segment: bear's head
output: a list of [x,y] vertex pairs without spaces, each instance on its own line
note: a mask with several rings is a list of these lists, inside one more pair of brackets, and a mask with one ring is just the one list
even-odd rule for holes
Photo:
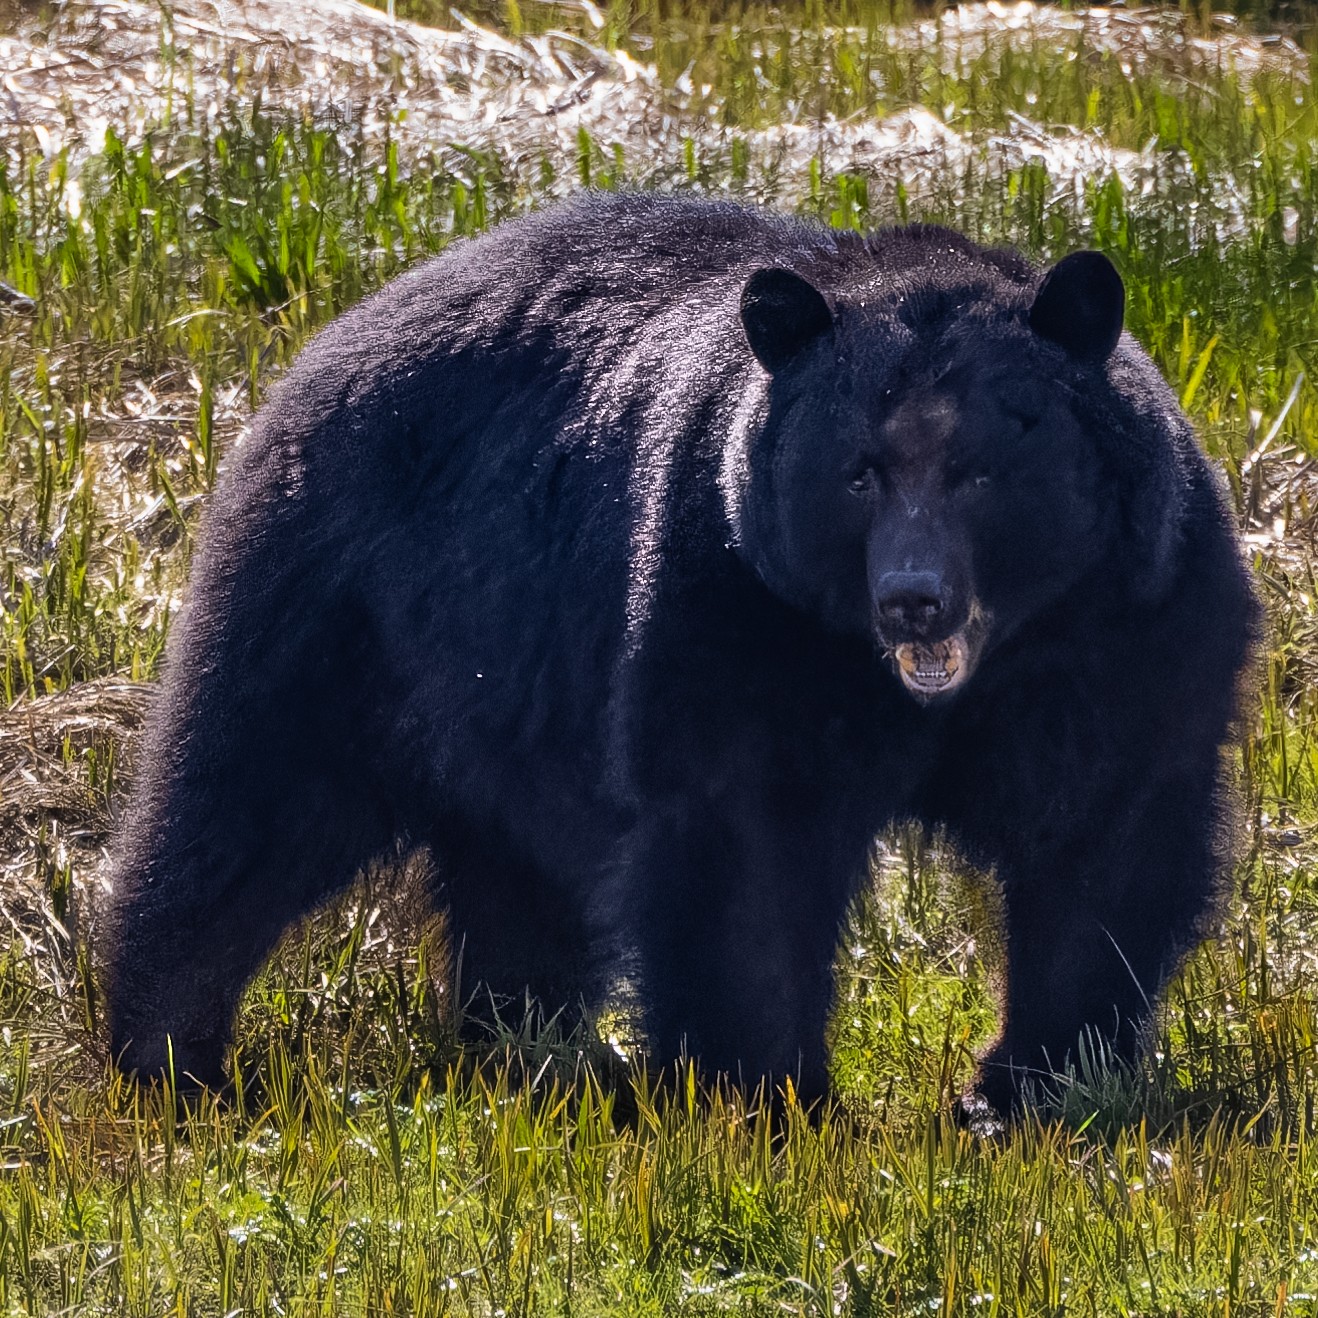
[[1153,369],[1132,341],[1121,344],[1125,288],[1108,258],[1090,251],[1068,256],[1041,277],[1011,253],[986,251],[945,230],[915,229],[876,235],[840,278],[830,269],[761,268],[745,283],[739,312],[747,344],[768,377],[764,402],[742,446],[732,510],[740,551],[772,591],[838,630],[871,636],[890,658],[907,690],[923,702],[963,689],[986,654],[1089,577],[1129,579],[1132,596],[1158,586],[1173,548],[1177,496],[1166,424],[1135,422],[1142,400],[1129,398],[1131,377],[1144,388]]

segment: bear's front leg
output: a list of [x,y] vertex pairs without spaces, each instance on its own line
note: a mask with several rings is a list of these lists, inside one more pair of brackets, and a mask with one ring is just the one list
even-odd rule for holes
[[1076,1062],[1083,1035],[1106,1046],[1118,1059],[1131,1059],[1138,1049],[1143,1027],[1164,984],[1202,932],[1217,891],[1216,831],[1218,786],[1215,754],[1209,764],[1167,778],[1124,805],[1113,804],[1103,825],[1069,830],[1069,839],[1033,848],[1002,867],[1006,918],[1007,976],[1002,1036],[982,1060],[976,1090],[999,1114],[1008,1115],[1031,1085],[1045,1098],[1059,1074]]
[[619,905],[638,953],[652,1060],[662,1066],[683,1055],[696,1059],[707,1076],[723,1074],[750,1085],[790,1080],[809,1101],[827,1093],[825,1030],[832,998],[834,957],[849,904],[866,875],[877,830],[906,807],[930,759],[920,712],[878,664],[870,643],[822,632],[808,616],[779,603],[730,555],[716,559],[708,575],[670,582],[636,659],[624,670],[616,697],[615,759],[635,824],[626,840],[617,877]]
[[765,1080],[778,1089],[789,1079],[804,1103],[814,1102],[828,1091],[825,1028],[832,997],[832,964],[842,923],[866,861],[866,844],[853,827],[830,831],[825,822],[772,812],[744,799],[675,804],[648,812],[630,842],[626,888],[643,896],[633,912],[652,1059],[664,1067],[677,1058],[691,1058],[708,1079],[725,1076],[750,1088]]

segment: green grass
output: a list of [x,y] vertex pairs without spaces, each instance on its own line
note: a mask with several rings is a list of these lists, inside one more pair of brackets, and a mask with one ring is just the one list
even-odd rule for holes
[[[1318,1312],[1318,1164],[1313,1155],[1318,984],[1318,591],[1313,572],[1318,458],[1318,223],[1314,199],[1318,101],[1307,82],[1273,72],[1246,84],[1175,56],[1126,72],[1116,57],[1040,40],[949,64],[938,42],[893,40],[889,6],[813,6],[792,26],[768,9],[600,6],[605,26],[525,0],[486,11],[513,33],[563,25],[654,62],[668,85],[687,73],[696,89],[649,156],[631,158],[598,132],[563,149],[483,142],[421,158],[349,121],[332,125],[234,100],[209,117],[185,93],[145,143],[118,128],[84,166],[12,135],[0,161],[0,279],[32,301],[0,304],[0,682],[14,728],[48,696],[112,674],[150,678],[183,588],[195,519],[247,408],[315,328],[422,254],[572,187],[660,184],[769,197],[842,225],[934,218],[1047,259],[1086,243],[1111,253],[1130,287],[1130,323],[1180,392],[1232,486],[1271,616],[1238,749],[1239,859],[1224,925],[1172,986],[1141,1069],[1118,1075],[1090,1063],[1053,1097],[1061,1116],[989,1142],[956,1131],[949,1109],[993,1027],[994,906],[933,840],[895,833],[841,949],[834,1057],[840,1104],[812,1124],[790,1107],[775,1127],[754,1096],[694,1093],[685,1076],[659,1083],[628,1070],[605,1043],[517,1026],[483,1052],[456,1044],[438,938],[380,876],[289,939],[244,1008],[237,1054],[254,1087],[232,1104],[192,1110],[122,1084],[106,1068],[88,945],[100,889],[99,822],[120,798],[124,748],[102,735],[67,734],[49,758],[72,792],[26,833],[5,813],[30,787],[18,773],[0,780],[9,933],[0,956],[0,1311],[144,1314],[714,1313],[1267,1315]],[[798,176],[756,137],[783,120],[887,114],[922,104],[977,142],[1029,120],[1088,129],[1159,162],[1145,189],[1092,179],[1074,188],[1033,162],[999,168],[986,150],[931,187],[817,161]]]

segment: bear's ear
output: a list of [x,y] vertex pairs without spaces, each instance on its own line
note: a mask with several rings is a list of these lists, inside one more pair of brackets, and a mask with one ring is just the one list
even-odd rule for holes
[[1049,270],[1040,287],[1029,314],[1030,325],[1040,336],[1058,344],[1072,357],[1084,361],[1099,362],[1105,360],[1116,347],[1123,326],[1125,294],[1121,277],[1107,257],[1098,252],[1083,251],[1069,255]]
[[832,313],[822,294],[803,277],[782,268],[764,268],[751,275],[742,292],[740,314],[747,340],[757,360],[772,374],[782,369],[807,346],[830,328],[833,321]]

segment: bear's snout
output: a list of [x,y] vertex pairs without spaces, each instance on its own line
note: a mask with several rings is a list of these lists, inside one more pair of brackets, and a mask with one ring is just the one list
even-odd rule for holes
[[933,571],[890,571],[881,576],[873,592],[873,602],[876,621],[884,637],[891,640],[923,639],[934,634],[940,626],[948,603],[946,583],[941,573]]

